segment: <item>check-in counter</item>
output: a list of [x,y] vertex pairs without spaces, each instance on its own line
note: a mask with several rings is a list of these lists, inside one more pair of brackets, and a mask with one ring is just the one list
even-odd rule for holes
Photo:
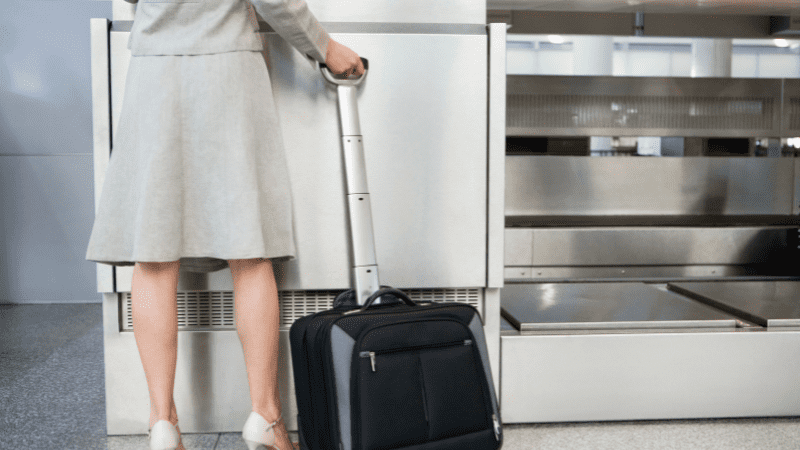
[[[308,0],[309,7],[331,36],[370,60],[369,76],[359,88],[358,98],[381,284],[402,288],[414,299],[464,302],[475,306],[483,315],[496,386],[499,390],[499,288],[502,284],[503,216],[502,206],[505,98],[505,24],[487,26],[484,0],[445,0],[432,5],[424,0],[338,2]],[[296,407],[288,337],[290,326],[297,318],[330,308],[336,295],[351,286],[351,262],[344,177],[336,93],[307,59],[282,39],[259,17],[260,31],[267,48],[264,55],[283,132],[292,189],[297,259],[275,264],[280,300],[280,370],[281,400],[288,429],[296,429]],[[239,431],[251,408],[243,355],[235,327],[233,285],[229,268],[211,273],[181,272],[178,288],[179,331],[175,399],[184,433]],[[132,267],[98,266],[98,292],[103,292],[107,429],[109,434],[145,434],[149,404],[146,383],[132,331],[131,294]],[[96,197],[100,195],[122,104],[130,54],[127,48],[135,7],[122,0],[113,0],[114,20],[92,19],[92,64],[94,105]]]

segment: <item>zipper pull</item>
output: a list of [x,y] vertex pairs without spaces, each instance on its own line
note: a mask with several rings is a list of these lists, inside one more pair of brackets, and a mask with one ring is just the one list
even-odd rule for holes
[[472,340],[468,339],[464,341],[464,345],[467,346],[473,345],[472,344]]
[[498,442],[500,441],[500,431],[501,433],[499,421],[496,416],[496,414],[493,414],[492,416],[494,427],[494,431],[495,437]]
[[367,351],[363,351],[358,354],[363,358],[369,357],[370,358],[371,366],[373,372],[376,372],[376,367],[375,352]]

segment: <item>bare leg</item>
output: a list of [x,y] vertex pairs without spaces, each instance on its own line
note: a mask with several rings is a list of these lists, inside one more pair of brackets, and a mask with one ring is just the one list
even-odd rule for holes
[[[271,261],[259,258],[243,260],[229,260],[234,283],[235,297],[235,314],[237,330],[243,348],[253,411],[258,413],[271,423],[278,419],[281,413],[281,407],[277,376],[278,376],[279,311],[278,294]],[[276,425],[276,446],[281,450],[289,450],[293,448],[289,440],[283,420]]]
[[132,282],[132,313],[134,334],[148,384],[151,408],[149,425],[150,429],[158,420],[167,420],[177,426],[178,418],[173,396],[177,354],[177,289],[180,261],[161,263],[135,263]]

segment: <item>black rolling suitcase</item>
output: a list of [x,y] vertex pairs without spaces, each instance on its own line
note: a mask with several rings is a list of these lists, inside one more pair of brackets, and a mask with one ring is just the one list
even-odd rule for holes
[[415,304],[406,294],[396,289],[379,287],[361,133],[359,127],[355,91],[367,74],[356,80],[344,80],[333,76],[324,65],[321,69],[327,81],[337,84],[347,180],[348,199],[354,262],[355,288],[337,296],[332,309],[300,318],[291,326],[290,339],[297,404],[300,445],[304,450],[377,450],[381,449],[434,450],[495,450],[502,446],[501,421],[491,373],[482,322],[477,310],[470,305],[452,302]]

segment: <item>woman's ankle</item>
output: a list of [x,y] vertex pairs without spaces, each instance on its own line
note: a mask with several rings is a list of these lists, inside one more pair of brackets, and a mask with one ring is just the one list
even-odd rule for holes
[[253,408],[253,412],[254,411],[263,417],[267,422],[272,423],[279,420],[281,417],[281,412],[279,408],[271,407],[273,408],[267,407],[269,408]]

